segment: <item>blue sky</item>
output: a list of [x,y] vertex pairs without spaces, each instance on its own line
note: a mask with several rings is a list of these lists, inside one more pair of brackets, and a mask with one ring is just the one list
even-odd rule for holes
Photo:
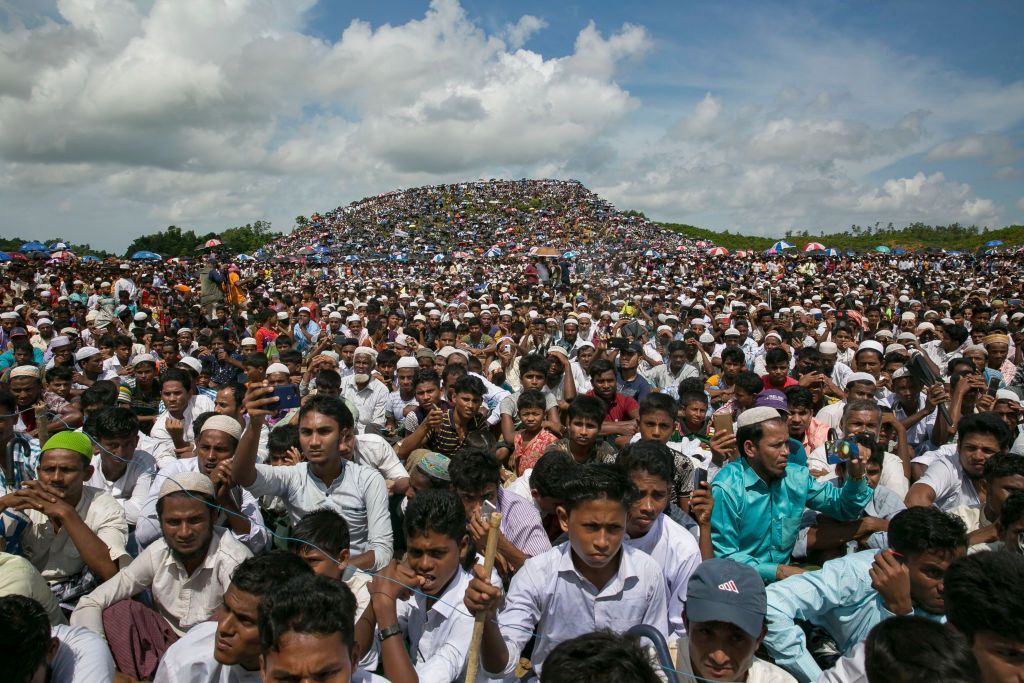
[[4,0],[0,5],[0,136],[0,234],[30,236],[89,234],[95,245],[122,250],[133,236],[175,224],[207,232],[265,217],[286,230],[294,217],[396,187],[492,176],[576,177],[624,208],[638,208],[657,218],[759,234],[779,234],[788,229],[829,232],[857,223],[966,222],[995,227],[1024,221],[1024,2],[790,2],[500,3],[481,0],[361,3],[302,0],[159,0],[111,2]]

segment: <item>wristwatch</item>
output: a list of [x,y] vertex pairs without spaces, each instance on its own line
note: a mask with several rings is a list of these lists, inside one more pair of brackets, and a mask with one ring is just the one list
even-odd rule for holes
[[384,629],[378,631],[378,641],[381,642],[393,636],[401,634],[402,632],[398,624],[396,623],[391,626]]

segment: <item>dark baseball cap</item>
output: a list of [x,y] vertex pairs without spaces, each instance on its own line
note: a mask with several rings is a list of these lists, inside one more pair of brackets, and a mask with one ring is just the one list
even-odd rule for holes
[[709,622],[720,621],[733,624],[755,639],[760,637],[766,620],[767,602],[765,586],[757,571],[746,565],[727,559],[713,558],[700,563],[688,581],[685,613],[690,622]]
[[788,414],[789,412],[788,405],[788,401],[785,395],[782,391],[774,389],[766,389],[758,393],[756,397],[754,407],[766,407],[775,409]]

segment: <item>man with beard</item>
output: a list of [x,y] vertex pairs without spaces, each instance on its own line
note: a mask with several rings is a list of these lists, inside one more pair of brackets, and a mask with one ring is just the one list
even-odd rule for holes
[[[147,547],[131,564],[80,601],[71,618],[72,624],[85,626],[106,636],[119,671],[139,680],[151,680],[166,649],[193,627],[209,619],[221,605],[234,570],[252,553],[226,530],[214,527],[216,488],[207,476],[197,472],[185,472],[163,482],[156,505],[163,537]],[[154,610],[130,598],[145,590],[151,591]]]
[[216,514],[215,525],[229,529],[236,540],[244,544],[254,553],[262,552],[268,545],[269,537],[257,500],[246,490],[235,485],[231,475],[231,460],[242,433],[242,426],[234,417],[205,413],[197,418],[195,424],[197,434],[195,456],[176,460],[159,471],[154,478],[149,494],[139,514],[135,537],[142,547],[157,539],[161,533],[157,510],[158,495],[167,479],[178,479],[181,474],[197,472],[206,475],[214,485],[217,505],[225,510]]
[[206,621],[189,630],[187,634],[168,649],[156,674],[155,683],[212,683],[216,681],[230,681],[234,683],[257,683],[261,680],[259,669],[260,644],[257,623],[258,608],[265,595],[295,576],[312,575],[312,570],[299,556],[283,551],[273,551],[268,554],[247,559],[238,566],[224,595],[223,602],[216,621]]
[[[17,404],[17,419],[14,430],[36,436],[38,432],[35,408],[43,399],[43,387],[38,368],[31,366],[20,366],[11,371],[9,382],[10,390]],[[62,423],[60,428],[75,428],[82,425],[82,415],[70,402],[64,402],[58,413],[51,418],[51,422]]]
[[356,408],[357,426],[359,433],[377,433],[385,426],[386,414],[390,391],[387,386],[372,376],[378,354],[374,349],[360,345],[355,351],[352,363],[354,373],[341,380],[341,393],[343,398]]

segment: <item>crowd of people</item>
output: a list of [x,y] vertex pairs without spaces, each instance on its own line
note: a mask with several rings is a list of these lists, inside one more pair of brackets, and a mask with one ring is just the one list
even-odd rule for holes
[[722,258],[637,216],[622,214],[574,181],[479,181],[389,193],[318,215],[247,262],[213,251],[192,262],[8,264],[0,274],[0,648],[7,680],[68,682],[529,681],[961,682],[1007,683],[1024,680],[1024,292],[1013,252],[982,255],[921,252],[824,258],[778,254]]

